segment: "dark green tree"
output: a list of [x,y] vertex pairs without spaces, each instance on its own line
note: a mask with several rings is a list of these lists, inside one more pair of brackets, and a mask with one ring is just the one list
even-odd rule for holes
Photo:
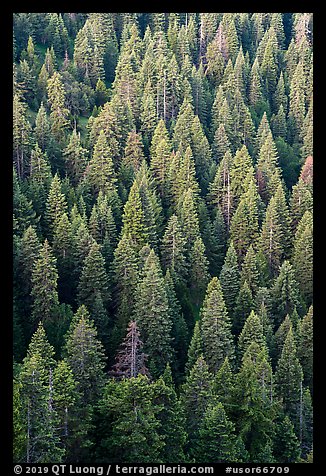
[[78,301],[80,305],[85,304],[90,310],[92,305],[94,305],[94,300],[99,292],[105,305],[107,304],[110,297],[108,287],[108,278],[105,269],[105,262],[102,254],[100,245],[94,242],[91,246],[88,254],[85,259],[78,286]]
[[229,314],[232,318],[236,299],[240,289],[239,280],[240,275],[239,271],[237,257],[233,243],[231,242],[228,249],[224,262],[220,275],[220,281],[223,293],[224,298],[227,308]]
[[136,378],[123,379],[121,382],[109,381],[99,405],[99,416],[101,423],[102,438],[97,451],[102,459],[106,459],[109,455],[111,461],[121,461],[121,457],[131,463],[135,461],[142,463],[149,463],[153,461],[162,462],[161,454],[165,444],[163,436],[160,432],[161,426],[159,419],[159,413],[162,409],[162,405],[154,402],[157,392],[158,383],[150,383],[146,376],[140,375]]
[[300,410],[300,395],[303,378],[303,371],[297,355],[297,351],[292,328],[290,328],[283,347],[282,352],[277,364],[275,375],[276,392],[279,397],[282,398],[284,410],[286,411],[296,429],[299,429]]
[[300,455],[300,443],[295,433],[293,424],[287,414],[283,419],[279,421],[276,427],[276,431],[274,443],[274,451],[275,457],[277,461],[281,461],[285,463],[291,463],[298,462]]
[[81,305],[78,309],[74,316],[67,334],[65,347],[66,361],[72,371],[77,384],[77,390],[81,397],[80,403],[86,406],[90,404],[93,405],[101,395],[105,381],[104,367],[106,358],[103,347],[97,336],[97,331],[92,321],[85,305]]
[[169,219],[167,223],[164,235],[162,239],[161,248],[162,263],[164,271],[169,270],[175,283],[183,282],[187,275],[187,264],[185,252],[185,247],[186,241],[182,233],[182,232],[177,215],[172,215]]
[[56,265],[57,261],[52,252],[50,245],[46,239],[41,249],[38,257],[33,266],[32,275],[32,285],[31,296],[33,297],[32,316],[33,323],[35,324],[41,321],[42,322],[47,324],[54,319],[56,310],[59,303],[58,297],[57,286],[58,274]]
[[186,426],[188,434],[188,441],[186,446],[186,450],[190,457],[194,457],[197,447],[198,432],[207,408],[211,404],[213,403],[212,384],[212,377],[208,370],[208,368],[203,356],[200,356],[195,363],[188,376],[185,383],[182,388],[181,398],[181,402],[184,409],[186,421]]
[[223,297],[221,285],[218,278],[214,277],[208,285],[204,302],[201,311],[201,321],[200,323],[204,357],[211,372],[217,372],[224,360],[227,356],[232,363],[234,356],[234,348],[233,337],[231,333],[231,324]]
[[300,292],[308,304],[312,304],[313,290],[313,218],[310,211],[306,211],[300,221],[298,225],[294,240],[293,258],[292,261],[296,280],[298,284]]
[[208,266],[209,264],[207,258],[205,254],[205,246],[201,238],[199,236],[195,241],[189,255],[189,284],[191,292],[191,297],[196,306],[199,307],[202,302],[209,280]]
[[69,124],[68,119],[68,115],[69,111],[65,104],[65,88],[63,83],[61,74],[55,71],[52,76],[48,79],[47,86],[48,101],[51,109],[50,117],[51,125],[51,131],[55,139],[60,143],[65,139],[65,132]]
[[231,461],[235,461],[235,442],[234,425],[227,416],[222,403],[218,402],[215,406],[208,407],[204,415],[204,417],[198,433],[198,445],[195,454],[195,459],[197,463],[203,463],[208,461],[216,463],[228,463]]
[[311,305],[306,315],[299,322],[297,334],[298,343],[297,348],[297,353],[303,370],[304,378],[304,384],[309,386],[311,393],[313,390],[313,308]]
[[139,327],[144,343],[144,351],[149,355],[148,364],[149,370],[154,377],[159,375],[164,369],[167,362],[169,362],[172,356],[171,341],[171,329],[172,325],[170,317],[168,300],[165,287],[164,280],[158,259],[153,250],[151,250],[145,262],[142,272],[142,279],[139,283],[136,297],[134,317]]

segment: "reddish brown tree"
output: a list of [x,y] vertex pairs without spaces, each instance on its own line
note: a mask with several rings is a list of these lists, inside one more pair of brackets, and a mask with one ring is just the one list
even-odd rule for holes
[[136,321],[131,321],[128,326],[126,336],[121,345],[116,357],[116,362],[109,373],[112,376],[118,378],[127,378],[136,377],[140,374],[145,375],[150,378],[149,372],[146,366],[147,355],[142,352],[143,343],[140,338],[140,333],[137,326]]
[[301,171],[300,177],[304,182],[307,186],[308,185],[312,186],[313,182],[313,158],[312,156],[308,156],[306,159]]

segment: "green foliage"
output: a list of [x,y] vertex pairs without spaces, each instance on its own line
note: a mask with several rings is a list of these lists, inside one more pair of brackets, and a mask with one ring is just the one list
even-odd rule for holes
[[204,418],[199,431],[198,440],[198,446],[195,452],[195,458],[197,463],[203,463],[208,461],[216,463],[224,463],[236,460],[234,444],[235,442],[234,425],[228,418],[221,402],[220,402],[215,406],[208,407],[205,413]]
[[33,298],[32,317],[34,323],[42,322],[47,324],[54,319],[55,311],[59,303],[57,289],[57,285],[58,275],[56,265],[56,259],[53,255],[51,248],[47,240],[45,240],[44,244],[40,251],[39,257],[35,262],[32,273],[32,287],[31,294]]
[[276,389],[278,396],[282,398],[284,408],[288,415],[297,429],[299,425],[299,411],[300,391],[301,385],[302,387],[303,374],[301,365],[297,356],[297,351],[292,328],[290,328],[284,343],[281,355],[278,361],[275,375]]
[[108,280],[105,268],[105,262],[99,246],[95,241],[91,246],[88,254],[85,259],[78,286],[78,300],[80,305],[83,304],[90,309],[93,304],[98,292],[106,305],[109,299]]
[[120,383],[109,381],[102,399],[99,404],[99,410],[103,435],[99,450],[101,460],[109,455],[115,461],[120,462],[122,457],[128,462],[138,461],[142,463],[148,463],[152,461],[161,461],[161,453],[165,445],[163,435],[158,433],[162,425],[159,419],[159,413],[163,406],[155,401],[157,396],[159,383],[150,383],[147,377],[140,375],[136,378],[125,379]]
[[200,324],[204,358],[211,372],[216,372],[220,367],[227,356],[231,362],[234,356],[234,348],[233,337],[231,333],[231,325],[224,300],[221,285],[218,278],[214,277],[208,285],[205,298],[201,312],[201,320]]
[[151,250],[145,262],[142,272],[142,278],[138,286],[135,307],[135,320],[137,321],[144,343],[144,350],[149,356],[148,366],[152,375],[157,377],[162,372],[172,356],[171,341],[171,335],[170,335],[172,324],[169,309],[169,305],[165,287],[164,280],[158,259],[153,250]]
[[220,275],[220,281],[223,292],[224,299],[226,304],[229,315],[232,317],[234,312],[234,308],[237,296],[240,288],[239,281],[239,271],[237,257],[233,243],[231,242],[226,255],[222,269]]
[[298,225],[294,240],[293,261],[293,266],[295,271],[295,275],[302,295],[306,300],[307,304],[311,304],[312,300],[313,286],[313,270],[312,266],[313,260],[312,261],[313,253],[313,219],[312,214],[307,210],[298,224]]
[[313,406],[313,215],[313,15],[309,13],[13,13],[13,247],[14,463],[99,463],[126,461],[131,464],[160,462],[286,464],[290,462],[312,462]]
[[203,356],[199,356],[188,376],[185,383],[182,388],[181,401],[184,409],[186,421],[186,426],[188,434],[188,442],[185,448],[191,457],[196,452],[198,432],[207,408],[213,402],[212,385],[212,377],[208,370],[208,368]]
[[105,380],[104,368],[106,357],[101,343],[97,337],[97,331],[92,321],[85,305],[81,305],[74,316],[67,334],[66,344],[65,345],[66,361],[70,367],[77,384],[76,388],[80,396],[82,405],[94,404],[101,394]]

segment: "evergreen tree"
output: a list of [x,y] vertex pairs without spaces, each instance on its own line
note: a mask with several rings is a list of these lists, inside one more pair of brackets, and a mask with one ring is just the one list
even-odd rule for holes
[[226,304],[229,315],[233,318],[233,313],[236,300],[240,288],[239,283],[239,271],[236,252],[232,242],[231,242],[227,252],[221,272],[219,277],[221,285],[223,292],[224,299]]
[[142,274],[142,279],[139,283],[136,299],[134,316],[139,326],[140,332],[144,342],[144,351],[149,355],[148,364],[149,370],[153,376],[159,375],[164,369],[166,364],[171,358],[171,338],[170,334],[172,325],[170,318],[168,301],[165,288],[164,281],[158,260],[153,250],[151,250],[146,260]]
[[99,405],[99,413],[103,435],[102,439],[99,443],[100,447],[97,451],[103,454],[105,459],[109,456],[112,461],[121,461],[121,457],[128,462],[138,461],[142,463],[149,463],[153,461],[161,461],[161,452],[164,447],[164,438],[159,433],[161,426],[158,415],[162,408],[161,404],[155,404],[158,383],[151,384],[146,376],[140,375],[136,378],[124,379],[120,382],[109,381],[103,397]]
[[57,261],[53,254],[50,246],[46,238],[40,251],[38,259],[35,262],[32,273],[32,287],[31,294],[34,299],[32,309],[32,317],[33,323],[43,322],[44,323],[48,323],[54,319],[56,308],[59,303],[58,299],[57,286],[58,275],[56,265]]
[[13,385],[13,461],[16,463],[23,461],[26,445],[26,434],[24,426],[23,417],[23,413],[21,393],[22,384],[14,378]]
[[277,424],[276,431],[274,447],[275,458],[279,461],[281,461],[285,463],[298,462],[300,454],[300,444],[298,439],[295,433],[293,424],[287,415]]
[[299,137],[299,133],[303,126],[305,115],[305,77],[303,67],[303,63],[299,61],[292,77],[290,88],[289,117],[288,117],[291,127],[290,131],[291,133],[290,139],[292,143],[298,141]]
[[268,204],[270,200],[275,193],[281,181],[281,172],[277,163],[277,150],[273,141],[272,135],[268,134],[260,150],[257,165],[256,174],[259,192],[265,204]]
[[[43,186],[46,191],[52,178],[50,165],[48,161],[47,154],[42,152],[37,143],[35,147],[31,152],[30,169],[30,179],[31,183],[36,185]],[[39,193],[41,196],[42,192],[39,188]]]
[[230,152],[230,142],[225,130],[224,124],[222,122],[217,129],[214,136],[214,140],[212,146],[213,157],[216,161],[219,164],[227,152]]
[[76,388],[81,397],[80,403],[86,406],[90,404],[94,404],[101,394],[105,380],[104,368],[106,359],[102,345],[97,337],[97,332],[85,305],[81,305],[74,316],[67,334],[65,348],[66,357],[65,360],[70,367],[77,384]]
[[302,401],[301,410],[300,432],[299,435],[300,443],[303,455],[308,455],[312,448],[312,444],[313,442],[312,438],[313,432],[313,415],[312,400],[311,395],[309,389],[304,389],[301,401]]
[[276,115],[274,114],[271,119],[271,124],[274,136],[283,138],[285,140],[287,136],[287,130],[286,115],[284,111],[284,110],[282,103]]
[[71,369],[65,360],[60,360],[53,372],[53,406],[58,416],[58,424],[60,435],[67,453],[69,454],[69,438],[72,427],[72,415],[77,401],[78,395],[76,391],[76,387],[77,385]]
[[216,373],[214,377],[213,384],[213,392],[216,397],[218,401],[222,403],[227,414],[228,414],[232,405],[232,398],[234,390],[235,378],[234,374],[232,372],[228,357],[226,357],[223,363],[219,369]]
[[258,58],[256,57],[251,69],[250,77],[249,90],[249,97],[250,105],[256,108],[258,107],[263,99],[263,95],[262,82]]
[[182,233],[182,232],[177,215],[172,215],[168,221],[162,241],[161,248],[161,252],[163,268],[166,272],[168,268],[175,283],[179,283],[185,280],[187,273],[187,265],[185,253],[185,247],[186,241]]
[[185,246],[188,254],[194,243],[200,232],[199,227],[199,222],[197,208],[194,200],[194,196],[190,187],[185,193],[183,197],[180,198],[179,207],[180,210],[178,214],[182,231],[186,240]]
[[168,269],[164,277],[169,306],[170,316],[172,323],[171,335],[173,336],[172,346],[174,350],[174,356],[173,369],[175,369],[176,380],[184,368],[187,356],[187,349],[189,341],[189,333],[188,326],[184,317],[181,306],[176,293],[176,288],[170,273]]
[[196,321],[194,326],[193,333],[188,349],[187,361],[186,368],[187,373],[189,373],[197,361],[197,360],[203,353],[203,346],[201,333],[200,326],[200,322]]
[[292,259],[296,280],[299,286],[300,292],[308,304],[312,303],[313,291],[313,231],[312,229],[313,225],[312,214],[308,211],[306,211],[298,225],[294,240],[293,259]]
[[135,131],[131,131],[128,136],[124,153],[120,169],[120,174],[122,179],[126,185],[127,189],[129,190],[135,177],[136,172],[138,171],[144,158],[143,151],[143,144],[142,146],[141,138]]
[[186,450],[192,458],[197,450],[197,444],[198,432],[207,408],[213,402],[212,387],[212,378],[205,361],[201,355],[195,363],[188,376],[185,383],[182,388],[181,401],[184,409],[186,421],[186,426],[188,434],[188,442],[186,446]]
[[292,314],[295,308],[299,306],[298,284],[297,285],[293,268],[288,261],[284,261],[281,267],[272,289],[273,310],[275,317],[275,322],[280,323],[284,319],[287,314]]
[[185,427],[185,418],[181,403],[177,396],[174,385],[170,366],[167,364],[163,374],[157,382],[158,389],[155,404],[162,404],[162,409],[158,414],[158,418],[161,423],[161,427],[160,432],[165,443],[162,453],[162,459],[174,462],[185,461],[186,457],[184,453],[184,447],[187,439],[187,435]]
[[55,434],[56,420],[56,415],[51,404],[51,378],[46,385],[45,382],[48,376],[44,368],[42,358],[38,353],[25,360],[21,373],[22,389],[22,400],[25,411],[24,418],[26,422],[27,437],[26,440],[26,454],[24,461],[28,463],[49,463],[53,461],[61,462],[64,455],[64,451],[60,446],[59,436]]
[[261,63],[261,71],[263,80],[265,84],[265,90],[268,98],[272,98],[275,92],[277,83],[277,79],[278,69],[277,60],[278,48],[276,36],[273,28],[272,32],[272,26],[268,32],[269,38],[267,41],[264,51]]
[[255,181],[252,178],[249,183],[246,192],[242,195],[238,206],[231,220],[230,233],[230,237],[240,261],[242,261],[249,247],[256,244],[258,239],[259,233],[258,214],[259,216],[259,198]]
[[109,299],[108,280],[105,268],[105,262],[99,246],[95,241],[91,246],[88,254],[85,259],[78,286],[78,301],[81,306],[83,304],[90,309],[93,304],[97,294],[99,292],[105,306]]
[[29,298],[32,288],[32,276],[34,265],[39,255],[41,245],[34,227],[29,226],[25,231],[19,243],[18,256],[18,261],[17,265],[18,269],[17,277],[20,289],[22,293],[22,298],[27,308],[29,308],[31,303]]
[[269,271],[272,276],[276,275],[279,269],[284,253],[283,244],[284,240],[283,229],[277,209],[277,203],[275,194],[270,201],[267,208],[265,218],[262,226],[260,238],[260,248],[268,265]]
[[250,461],[256,459],[259,454],[266,449],[266,445],[270,442],[274,432],[274,410],[272,404],[273,395],[272,391],[273,385],[273,381],[272,370],[266,353],[266,349],[260,347],[256,342],[252,342],[243,357],[242,364],[236,379],[233,396],[233,402],[238,402],[232,409],[232,418],[235,418],[236,424],[236,428],[239,432],[250,455]]
[[43,152],[50,146],[51,142],[51,129],[47,114],[43,103],[42,101],[35,120],[35,127],[34,131],[36,140],[39,146]]
[[232,156],[228,150],[223,157],[218,167],[213,181],[210,185],[209,198],[211,203],[216,206],[220,207],[226,225],[227,231],[230,228],[231,218],[234,206],[233,201],[233,193],[231,187],[231,178]]
[[147,236],[145,227],[144,222],[144,211],[143,211],[140,193],[139,186],[135,180],[129,192],[128,199],[126,203],[124,208],[122,233],[129,239],[133,246],[137,253],[145,243]]
[[28,349],[28,353],[24,360],[19,378],[21,383],[21,400],[23,409],[23,415],[24,429],[26,432],[26,437],[25,441],[26,447],[24,459],[27,463],[48,463],[52,460],[61,462],[64,455],[64,451],[60,446],[59,438],[55,431],[57,422],[57,415],[52,405],[53,393],[53,387],[52,374],[55,363],[53,358],[54,354],[54,350],[48,341],[42,324],[39,324],[38,328],[34,334]]
[[312,196],[307,186],[306,186],[300,177],[298,181],[293,187],[289,205],[290,209],[291,221],[291,228],[294,233],[297,228],[298,224],[306,211],[312,212]]
[[205,246],[201,238],[199,236],[195,241],[192,248],[190,252],[189,261],[189,280],[191,292],[192,299],[197,307],[201,304],[209,281],[208,264],[209,264],[205,254]]
[[196,462],[204,462],[208,461],[216,463],[226,463],[234,460],[235,458],[234,442],[235,444],[234,425],[228,418],[226,414],[222,403],[218,402],[215,406],[208,407],[205,413],[204,418],[199,431],[198,440],[198,446],[195,455]]
[[263,332],[263,327],[260,319],[258,315],[252,310],[245,322],[239,337],[238,342],[238,347],[239,355],[242,356],[244,355],[248,348],[252,343],[256,343],[260,349],[266,349],[266,345],[265,338]]
[[256,155],[257,157],[266,139],[269,135],[271,131],[268,118],[267,117],[266,111],[265,110],[262,117],[257,130],[255,147]]
[[72,287],[70,283],[71,275],[73,268],[73,239],[70,221],[66,213],[64,213],[59,220],[54,234],[53,245],[53,251],[57,259],[57,265],[59,276],[58,287],[59,285],[59,293],[65,302],[71,302],[71,297]]
[[114,259],[113,264],[115,288],[114,301],[117,307],[117,324],[116,322],[117,341],[116,345],[120,344],[121,341],[125,334],[130,315],[133,311],[135,302],[138,279],[138,258],[130,240],[124,234],[122,237],[117,246],[114,252]]
[[244,145],[241,149],[237,151],[233,160],[230,175],[231,185],[231,189],[233,196],[233,203],[235,208],[239,203],[241,195],[246,191],[245,185],[246,183],[246,179],[248,175],[253,175],[254,171],[251,158],[248,153],[246,146]]
[[281,356],[277,364],[275,375],[276,391],[278,396],[282,398],[284,410],[286,411],[292,422],[297,430],[299,427],[299,419],[300,391],[303,379],[303,374],[301,365],[297,356],[297,351],[292,328],[290,328],[283,347]]
[[203,347],[203,352],[205,360],[211,372],[216,372],[220,367],[227,356],[232,363],[234,352],[234,348],[233,337],[231,333],[231,324],[224,301],[221,285],[218,278],[214,277],[208,285],[204,302],[201,311],[201,332]]
[[304,378],[304,384],[309,386],[311,393],[313,390],[313,308],[314,307],[310,306],[309,310],[299,323],[298,330],[298,338],[297,353],[303,370]]
[[274,357],[276,361],[280,358],[283,347],[288,333],[290,329],[290,328],[295,329],[291,320],[290,316],[287,314],[275,333],[274,338],[274,344],[273,348],[275,355]]
[[26,175],[28,153],[30,148],[31,136],[31,126],[26,116],[26,112],[27,106],[18,94],[16,94],[13,99],[13,158],[18,177],[21,179]]
[[70,137],[69,143],[67,147],[63,150],[63,155],[66,161],[66,167],[70,178],[73,184],[77,184],[82,178],[86,168],[86,164],[87,150],[82,147],[80,133],[77,134],[76,128],[74,129]]
[[94,147],[93,154],[87,168],[87,180],[96,192],[102,191],[103,192],[108,192],[115,188],[116,178],[112,158],[112,153],[108,144],[105,133],[101,129]]
[[287,113],[288,105],[288,98],[285,89],[285,83],[284,78],[283,71],[281,71],[277,85],[274,97],[274,107],[275,111],[278,111],[282,105],[285,114]]
[[245,280],[241,285],[236,301],[234,312],[234,317],[233,328],[235,335],[240,333],[246,319],[254,307],[253,296],[250,288]]
[[58,142],[62,142],[65,137],[65,130],[69,124],[68,119],[68,115],[69,111],[65,105],[65,90],[60,73],[54,72],[52,76],[48,79],[47,86],[48,101],[50,105],[51,109],[50,117],[51,123],[51,131],[54,137]]
[[241,285],[246,281],[248,286],[251,291],[253,297],[257,293],[260,282],[260,278],[259,271],[257,263],[257,257],[254,249],[252,245],[250,245],[246,254],[243,261],[241,269],[240,279]]
[[46,217],[47,225],[48,229],[47,229],[49,237],[53,238],[55,230],[61,217],[67,210],[67,203],[65,195],[62,192],[62,184],[60,178],[57,173],[52,180],[47,199],[46,204],[45,219]]

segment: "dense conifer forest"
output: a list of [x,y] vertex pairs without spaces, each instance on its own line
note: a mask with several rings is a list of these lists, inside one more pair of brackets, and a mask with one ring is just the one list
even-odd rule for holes
[[312,274],[313,228],[313,26],[311,13],[15,13],[13,33],[13,245],[14,461],[36,463],[106,463],[110,462],[167,463],[284,463],[313,461]]

